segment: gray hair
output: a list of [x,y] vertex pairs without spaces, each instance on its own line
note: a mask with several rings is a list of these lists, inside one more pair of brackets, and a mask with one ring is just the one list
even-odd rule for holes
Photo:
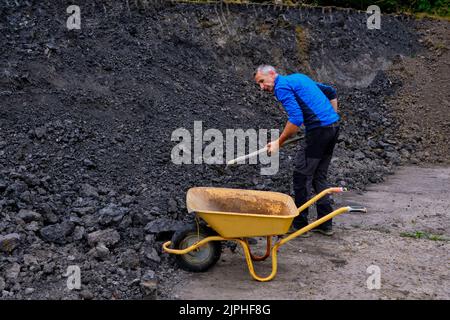
[[271,71],[275,72],[276,74],[276,70],[273,66],[269,65],[262,65],[258,66],[254,74],[255,76],[257,72],[262,72],[260,73],[266,74]]

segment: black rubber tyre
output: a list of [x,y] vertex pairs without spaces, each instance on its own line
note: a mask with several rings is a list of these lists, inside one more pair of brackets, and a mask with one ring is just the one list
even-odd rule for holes
[[[222,249],[221,248],[221,241],[210,241],[201,247],[186,254],[180,255],[175,255],[175,259],[179,267],[186,271],[197,272],[203,272],[215,265],[220,258]],[[205,238],[210,236],[217,235],[214,231],[207,227],[201,226],[199,232],[197,229],[197,224],[189,225],[175,232],[172,238],[172,248],[177,249],[184,249]]]

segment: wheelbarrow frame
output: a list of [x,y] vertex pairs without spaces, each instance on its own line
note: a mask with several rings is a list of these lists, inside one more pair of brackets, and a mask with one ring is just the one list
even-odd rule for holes
[[[177,249],[169,248],[172,242],[168,241],[163,244],[163,250],[168,253],[179,255],[186,254],[202,246],[211,241],[234,241],[240,244],[243,249],[249,271],[254,280],[263,282],[272,280],[275,276],[277,272],[277,252],[280,247],[289,241],[313,229],[336,216],[345,212],[367,212],[366,208],[362,207],[352,207],[348,206],[337,209],[323,217],[292,233],[280,239],[272,246],[272,238],[273,234],[265,235],[267,240],[266,253],[262,256],[254,256],[251,252],[247,237],[233,238],[235,237],[210,236],[203,239],[185,249]],[[297,213],[296,216],[323,197],[329,194],[342,192],[347,190],[344,188],[337,187],[325,189],[297,209]],[[270,256],[272,256],[272,271],[268,276],[264,277],[257,275],[254,268],[253,261],[262,261]]]

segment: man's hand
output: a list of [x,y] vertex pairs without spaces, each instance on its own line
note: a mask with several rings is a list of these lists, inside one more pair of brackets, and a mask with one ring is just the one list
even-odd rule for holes
[[279,150],[279,139],[277,139],[267,144],[267,153],[270,157],[272,154],[276,154]]
[[282,133],[279,138],[279,139],[273,141],[267,144],[267,153],[270,157],[271,154],[276,154],[279,150],[280,146],[282,146],[288,138],[294,135],[299,129],[300,128],[289,121],[287,121],[286,125]]
[[335,99],[330,100],[330,102],[332,106],[336,113],[337,111],[338,113],[338,103],[337,98]]

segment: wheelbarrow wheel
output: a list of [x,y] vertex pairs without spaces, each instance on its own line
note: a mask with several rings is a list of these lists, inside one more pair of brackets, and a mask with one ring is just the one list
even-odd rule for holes
[[[220,258],[222,249],[220,241],[211,241],[187,254],[177,255],[175,257],[178,266],[184,270],[194,272],[203,272],[214,266]],[[189,225],[175,232],[172,238],[172,242],[173,248],[181,250],[189,247],[201,240],[218,234],[211,229],[200,225],[200,230],[197,229],[197,225],[193,225]]]

